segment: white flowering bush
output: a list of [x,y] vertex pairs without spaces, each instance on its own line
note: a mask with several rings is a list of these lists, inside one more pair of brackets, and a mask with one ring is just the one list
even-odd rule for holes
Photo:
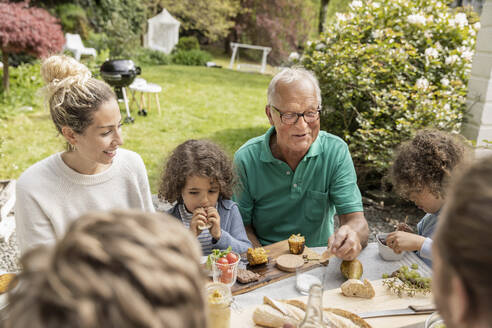
[[349,144],[355,164],[361,177],[368,171],[380,177],[389,165],[394,147],[411,136],[414,131],[426,127],[433,127],[443,130],[458,132],[465,118],[467,85],[474,51],[476,34],[479,27],[478,16],[469,9],[450,10],[446,2],[434,0],[371,0],[363,1],[355,0],[351,4],[347,13],[339,14],[318,41],[309,42],[301,61],[302,65],[317,74],[322,92],[323,103],[322,128],[344,138]]

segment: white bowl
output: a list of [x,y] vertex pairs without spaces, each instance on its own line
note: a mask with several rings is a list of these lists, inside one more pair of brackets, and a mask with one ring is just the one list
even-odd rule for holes
[[385,240],[386,240],[386,238],[389,233],[380,233],[382,234],[377,234],[376,237],[378,245],[379,253],[382,258],[387,261],[396,261],[402,259],[405,253],[406,252],[402,252],[399,254],[395,253],[392,248],[391,248],[387,246],[381,242],[381,238]]

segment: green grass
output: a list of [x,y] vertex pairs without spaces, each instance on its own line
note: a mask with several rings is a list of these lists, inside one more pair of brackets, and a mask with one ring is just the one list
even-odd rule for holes
[[[141,155],[147,167],[152,192],[156,192],[163,161],[169,152],[179,144],[188,139],[207,138],[219,144],[232,156],[237,148],[250,138],[264,133],[269,125],[264,112],[266,101],[266,90],[271,76],[220,69],[180,66],[152,66],[142,68],[142,77],[148,81],[161,85],[163,89],[159,96],[162,114],[158,115],[153,94],[151,98],[151,108],[147,117],[137,116],[136,104],[133,106],[132,113],[136,123],[123,126],[124,143],[123,147],[135,151]],[[0,179],[15,179],[28,167],[38,161],[58,151],[63,150],[64,141],[57,133],[47,111],[36,107],[32,113],[17,115],[7,120],[0,121]],[[122,117],[126,115],[122,104]]]

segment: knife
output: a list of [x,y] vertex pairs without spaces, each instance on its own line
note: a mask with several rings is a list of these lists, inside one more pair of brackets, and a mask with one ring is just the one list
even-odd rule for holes
[[370,312],[359,313],[358,315],[362,318],[368,318],[381,317],[392,316],[415,315],[428,314],[432,313],[436,311],[435,305],[428,304],[430,305],[424,305],[420,306],[412,305],[408,306],[408,308],[388,310],[385,310]]

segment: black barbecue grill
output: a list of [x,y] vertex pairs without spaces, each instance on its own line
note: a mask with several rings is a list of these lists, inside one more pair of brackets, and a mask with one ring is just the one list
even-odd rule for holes
[[125,123],[133,123],[134,119],[131,116],[125,89],[128,86],[134,81],[135,77],[141,73],[140,67],[136,66],[132,60],[120,59],[116,59],[114,60],[108,60],[103,63],[100,68],[100,72],[102,77],[107,83],[115,88],[115,91],[119,99],[123,99],[126,109],[127,116],[125,119]]

